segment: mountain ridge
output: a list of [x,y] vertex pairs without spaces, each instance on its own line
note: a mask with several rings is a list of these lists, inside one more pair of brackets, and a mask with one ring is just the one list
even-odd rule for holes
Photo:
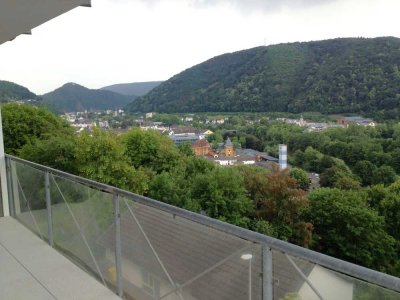
[[135,96],[128,96],[116,93],[108,90],[90,89],[78,84],[69,82],[51,92],[42,95],[43,103],[61,112],[83,111],[86,110],[101,110],[122,108],[136,98]]
[[23,86],[10,81],[0,80],[0,101],[2,102],[15,101],[26,101],[30,100],[39,101],[40,99],[36,94],[32,92],[27,88]]
[[164,81],[150,81],[146,82],[141,82],[125,83],[115,84],[107,86],[101,88],[101,90],[107,90],[130,96],[131,95],[138,96],[142,96],[161,84]]
[[126,108],[131,111],[188,112],[209,112],[272,111],[293,112],[318,111],[324,113],[341,113],[345,112],[364,113],[378,112],[392,116],[400,114],[400,39],[392,37],[369,38],[343,38],[320,41],[282,44],[258,47],[217,56],[177,74],[144,96],[137,99]]

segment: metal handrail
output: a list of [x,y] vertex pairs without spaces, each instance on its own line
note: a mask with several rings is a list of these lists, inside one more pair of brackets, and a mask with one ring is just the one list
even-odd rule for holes
[[396,277],[370,269],[351,263],[308,249],[271,237],[211,218],[200,214],[189,211],[143,196],[138,195],[115,187],[84,178],[32,162],[10,155],[6,154],[6,158],[45,172],[48,172],[83,185],[91,187],[107,193],[128,198],[144,205],[155,208],[194,222],[214,229],[249,241],[267,246],[274,250],[280,251],[284,253],[310,262],[351,277],[364,281],[398,292],[400,292],[400,278]]

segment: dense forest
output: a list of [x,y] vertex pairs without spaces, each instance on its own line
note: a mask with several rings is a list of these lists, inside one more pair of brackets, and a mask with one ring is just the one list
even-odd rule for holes
[[0,102],[5,102],[22,100],[38,100],[38,96],[33,93],[26,88],[20,85],[13,83],[14,82],[4,81],[0,80]]
[[337,39],[313,42],[284,44],[256,48],[219,56],[186,70],[160,85],[148,94],[138,99],[129,105],[130,111],[189,112],[211,112],[267,111],[298,112],[313,111],[325,113],[349,113],[372,114],[378,118],[391,118],[398,119],[400,115],[400,39],[389,37],[372,39],[356,38]]
[[[76,135],[70,127],[59,118],[44,109],[25,105],[7,104],[2,109],[6,152],[33,161],[147,196],[177,206],[275,237],[377,270],[400,276],[400,180],[396,174],[398,157],[394,153],[400,140],[400,125],[394,124],[370,128],[352,127],[348,129],[336,129],[321,133],[307,133],[284,124],[266,122],[255,125],[242,125],[235,131],[218,131],[209,139],[217,141],[227,135],[232,135],[233,142],[274,149],[276,144],[285,141],[292,147],[291,161],[299,167],[288,170],[270,170],[249,166],[223,168],[203,158],[194,157],[190,145],[185,144],[177,148],[170,138],[155,131],[144,131],[134,128],[123,134],[117,135],[111,132],[97,131]],[[309,191],[307,173],[303,169],[319,171],[323,182],[324,172],[328,175],[322,187]],[[356,154],[355,143],[360,143],[363,155]],[[369,182],[368,168],[376,170]],[[385,180],[390,167],[393,176]],[[227,123],[227,128],[234,125]]]
[[88,110],[88,111],[95,110],[102,110],[122,108],[137,97],[133,96],[128,96],[105,90],[90,89],[74,83],[68,83],[49,93],[43,95],[43,103],[59,112],[72,112]]

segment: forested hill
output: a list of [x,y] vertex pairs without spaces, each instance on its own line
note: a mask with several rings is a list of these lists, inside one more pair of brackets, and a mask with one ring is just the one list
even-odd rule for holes
[[340,113],[347,112],[368,113],[380,111],[388,116],[400,116],[400,39],[391,37],[373,38],[375,39],[353,38],[339,39],[302,43],[282,44],[251,49],[219,56],[186,70],[168,80],[152,91],[129,105],[131,111],[189,112],[210,111],[286,111],[293,112],[316,111],[327,113]]
[[123,95],[105,90],[90,89],[74,83],[68,83],[53,91],[42,96],[44,104],[45,104],[55,109],[60,112],[66,112],[90,110],[101,110],[122,108],[135,99],[137,97]]
[[128,83],[118,84],[107,86],[100,89],[104,90],[108,90],[111,91],[125,95],[131,95],[142,96],[144,95],[162,83],[162,81],[153,81],[151,82],[140,82]]
[[37,95],[28,90],[27,88],[9,81],[4,81],[0,80],[0,102],[16,101],[20,100],[24,101],[31,100],[38,100],[38,99]]

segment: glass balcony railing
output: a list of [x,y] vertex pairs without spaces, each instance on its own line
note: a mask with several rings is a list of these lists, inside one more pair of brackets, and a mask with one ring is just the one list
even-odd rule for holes
[[161,299],[170,300],[197,299],[212,300],[231,299],[277,300],[301,299],[305,300],[322,299],[400,299],[400,279],[330,257],[256,233],[115,188],[13,157],[7,156],[6,160],[11,212],[14,217],[53,247],[125,299]]

